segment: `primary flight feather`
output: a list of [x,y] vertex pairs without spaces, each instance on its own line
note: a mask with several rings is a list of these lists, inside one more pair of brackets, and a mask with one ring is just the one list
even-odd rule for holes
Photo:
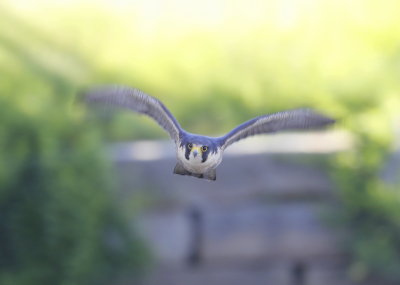
[[297,109],[260,116],[250,120],[238,126],[225,135],[220,137],[211,137],[188,133],[181,127],[175,118],[162,102],[138,89],[121,86],[111,86],[91,90],[84,95],[85,100],[90,103],[102,103],[114,105],[130,109],[136,112],[147,115],[154,119],[170,136],[174,140],[176,147],[177,163],[174,169],[174,174],[187,175],[212,180],[216,180],[216,167],[221,163],[224,150],[233,143],[250,136],[261,134],[272,133],[284,130],[307,129],[320,128],[330,124],[334,123],[334,120],[309,109]]

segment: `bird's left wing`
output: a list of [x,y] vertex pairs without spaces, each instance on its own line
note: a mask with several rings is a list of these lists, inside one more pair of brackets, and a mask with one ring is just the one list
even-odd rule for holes
[[162,102],[155,98],[146,94],[138,89],[122,86],[108,86],[94,89],[84,94],[84,99],[90,103],[102,103],[114,105],[130,109],[139,113],[147,115],[151,117],[162,127],[168,132],[171,138],[177,142],[179,139],[179,135],[182,130],[178,122]]
[[220,138],[221,146],[224,149],[233,143],[250,136],[266,133],[272,133],[283,130],[308,129],[319,128],[334,123],[334,120],[323,115],[317,113],[309,109],[294,109],[296,110],[291,110],[257,117],[242,124],[237,127],[224,136]]

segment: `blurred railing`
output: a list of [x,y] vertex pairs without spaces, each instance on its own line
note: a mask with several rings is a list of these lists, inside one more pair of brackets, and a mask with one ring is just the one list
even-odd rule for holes
[[[350,134],[344,131],[328,131],[324,132],[290,133],[277,134],[268,136],[258,136],[245,140],[239,141],[228,148],[225,153],[225,156],[233,156],[253,154],[274,153],[330,153],[342,151],[351,148],[352,144],[352,138]],[[119,143],[113,144],[110,150],[112,157],[116,162],[157,160],[175,157],[174,146],[172,141],[144,141],[124,143]]]

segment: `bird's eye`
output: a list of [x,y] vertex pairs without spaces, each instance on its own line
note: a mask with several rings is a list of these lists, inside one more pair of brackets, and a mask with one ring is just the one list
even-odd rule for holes
[[192,143],[189,143],[187,146],[189,150],[192,149],[193,146]]
[[206,146],[202,146],[202,149],[201,147],[202,152],[206,152],[208,149],[208,147]]

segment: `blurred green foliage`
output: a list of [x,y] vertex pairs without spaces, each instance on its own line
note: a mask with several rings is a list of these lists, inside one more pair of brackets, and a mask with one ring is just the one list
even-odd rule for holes
[[[15,117],[2,126],[2,138],[13,146],[4,153],[0,174],[2,180],[12,184],[29,183],[21,175],[30,162],[40,163],[41,167],[34,184],[43,199],[51,199],[55,194],[48,189],[62,189],[64,183],[71,183],[70,188],[56,195],[76,195],[75,181],[82,196],[93,196],[94,184],[106,188],[103,174],[95,175],[88,165],[101,167],[102,163],[93,162],[99,152],[96,136],[89,135],[91,128],[80,130],[79,118],[71,102],[78,89],[97,84],[118,83],[135,86],[163,100],[189,132],[219,135],[245,120],[264,113],[303,106],[312,107],[339,119],[338,128],[344,128],[355,134],[355,149],[337,156],[333,162],[343,208],[341,222],[350,232],[349,249],[355,259],[350,273],[358,280],[373,274],[390,280],[400,280],[397,270],[400,256],[397,243],[400,239],[398,220],[400,213],[398,187],[384,184],[378,176],[393,146],[393,132],[400,108],[400,23],[398,15],[400,2],[395,0],[335,1],[279,1],[203,1],[196,3],[181,0],[127,1],[56,1],[42,0],[33,2],[7,1],[0,5],[0,92],[3,103],[0,110],[15,110]],[[119,112],[97,117],[108,140],[129,140],[139,138],[168,138],[153,121],[125,112]],[[72,153],[70,165],[79,164],[70,169],[62,163],[65,151]],[[61,164],[60,178],[49,171],[49,163]],[[22,186],[16,186],[16,199],[27,199]],[[102,209],[102,197],[92,206]],[[75,168],[81,169],[82,176],[74,175]],[[13,138],[11,130],[21,133]]]
[[146,253],[142,247],[141,242],[132,235],[113,202],[112,184],[108,174],[110,170],[103,156],[99,138],[94,129],[75,118],[66,115],[62,107],[58,110],[45,109],[31,114],[27,114],[8,100],[2,99],[0,117],[0,157],[0,255],[0,284],[110,284],[125,274],[141,269]]
[[122,214],[115,200],[115,190],[110,163],[106,158],[98,128],[84,117],[84,113],[73,102],[79,81],[70,75],[69,67],[51,63],[46,60],[52,55],[40,50],[32,51],[24,36],[40,41],[42,36],[16,20],[0,9],[4,21],[0,28],[0,208],[0,284],[20,285],[43,284],[116,284],[125,278],[137,278],[148,260],[147,251]]
[[[398,269],[400,265],[400,250],[399,246],[400,236],[400,187],[398,183],[400,175],[400,167],[394,172],[397,177],[391,177],[390,181],[382,181],[383,171],[387,170],[389,161],[393,155],[389,137],[370,133],[360,125],[352,128],[358,140],[355,149],[339,154],[333,161],[334,174],[340,190],[341,204],[336,218],[342,228],[348,233],[345,246],[353,256],[353,261],[348,272],[354,281],[363,281],[368,279],[394,282],[396,285],[400,280],[400,273]],[[365,124],[366,120],[358,123]]]

